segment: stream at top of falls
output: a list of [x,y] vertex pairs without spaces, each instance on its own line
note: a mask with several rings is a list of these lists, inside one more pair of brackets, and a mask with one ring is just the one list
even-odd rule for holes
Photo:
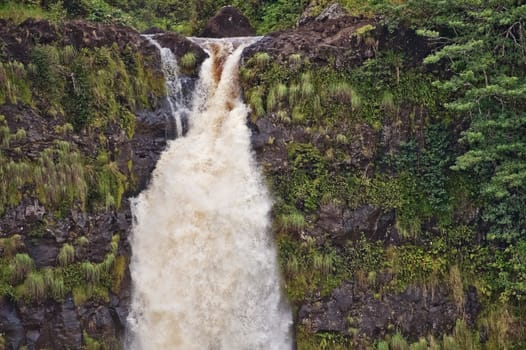
[[[292,350],[292,317],[291,312],[281,292],[276,250],[270,230],[270,212],[272,203],[251,149],[250,134],[246,121],[249,110],[242,100],[238,83],[238,66],[243,47],[254,42],[257,38],[208,39],[194,38],[194,42],[203,47],[210,57],[204,61],[188,112],[189,129],[185,135],[170,142],[158,161],[149,186],[132,203],[134,222],[131,238],[132,256],[130,267],[133,285],[131,311],[128,319],[129,331],[126,348],[136,350],[171,349],[198,350]],[[173,109],[176,118],[178,108],[184,108],[174,102]]]

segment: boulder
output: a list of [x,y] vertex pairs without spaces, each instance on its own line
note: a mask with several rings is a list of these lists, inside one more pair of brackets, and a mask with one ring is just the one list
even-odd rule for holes
[[397,240],[398,235],[395,226],[395,216],[393,211],[384,212],[382,209],[366,204],[354,210],[345,210],[343,217],[344,236],[340,238],[356,240],[359,239],[362,233],[371,241],[376,241],[380,240],[386,242],[392,242]]
[[201,35],[201,36],[214,38],[227,37],[252,36],[256,34],[248,19],[236,8],[229,6],[225,6],[218,11],[215,16],[210,19],[206,25]]
[[316,21],[321,21],[332,20],[340,18],[348,15],[348,14],[347,10],[342,7],[339,3],[333,3],[333,4],[326,8],[320,15],[316,17]]
[[200,65],[208,56],[202,48],[182,35],[174,32],[167,32],[154,35],[153,38],[163,47],[169,47],[178,60],[180,58],[189,52],[193,52],[196,56],[196,65]]

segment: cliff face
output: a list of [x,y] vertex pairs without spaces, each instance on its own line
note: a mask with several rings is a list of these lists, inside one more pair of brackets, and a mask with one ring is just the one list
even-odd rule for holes
[[[0,26],[1,53],[0,74],[0,125],[2,129],[0,152],[0,173],[2,180],[0,199],[0,263],[1,277],[0,328],[5,348],[80,348],[89,344],[104,344],[105,348],[120,348],[128,310],[131,290],[128,265],[131,254],[127,239],[132,221],[129,198],[140,192],[146,185],[160,153],[165,146],[167,135],[173,134],[167,119],[164,83],[158,50],[130,28],[75,21],[56,26],[45,21],[28,20],[17,26],[4,20]],[[204,53],[184,38],[176,35],[168,35],[162,43],[173,47],[179,57],[192,50],[202,61]]]
[[[440,106],[445,95],[431,85],[436,67],[424,67],[421,60],[431,52],[430,44],[410,30],[400,29],[390,32],[376,20],[324,13],[316,19],[304,19],[298,28],[270,34],[245,51],[241,78],[246,100],[253,110],[249,122],[253,131],[253,144],[275,197],[274,222],[286,292],[294,309],[298,349],[324,348],[328,343],[335,348],[363,348],[399,337],[403,341],[432,343],[459,328],[474,327],[482,308],[478,290],[459,275],[457,253],[451,253],[465,240],[475,239],[472,229],[477,226],[478,212],[468,198],[460,199],[465,188],[451,180],[449,167],[460,148],[456,141],[463,125]],[[465,236],[452,237],[466,228]]]

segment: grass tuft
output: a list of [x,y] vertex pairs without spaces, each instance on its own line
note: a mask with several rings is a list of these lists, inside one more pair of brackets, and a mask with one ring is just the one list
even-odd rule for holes
[[20,254],[16,254],[14,261],[14,275],[17,281],[23,280],[26,276],[26,275],[32,271],[34,267],[34,263],[32,259],[28,254],[24,253],[18,253]]
[[65,244],[64,244],[60,250],[58,256],[57,254],[57,259],[60,265],[64,267],[74,262],[75,258],[75,250],[73,246],[67,243]]

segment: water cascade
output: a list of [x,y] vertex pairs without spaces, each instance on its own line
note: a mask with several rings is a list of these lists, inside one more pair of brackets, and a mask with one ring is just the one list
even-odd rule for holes
[[130,267],[133,283],[132,311],[129,317],[130,333],[127,348],[135,350],[167,349],[202,350],[279,350],[292,348],[290,329],[292,322],[291,314],[281,295],[275,247],[269,231],[271,202],[251,152],[250,132],[246,125],[248,109],[241,99],[238,84],[238,64],[243,47],[256,39],[192,39],[211,55],[202,65],[199,80],[194,93],[187,134],[170,142],[157,164],[149,187],[134,200],[133,209],[135,220],[131,241],[133,256]]
[[[183,119],[189,112],[187,105],[188,105],[188,101],[185,100],[183,93],[183,89],[181,81],[179,77],[179,70],[176,58],[171,49],[161,46],[158,42],[153,39],[153,35],[145,35],[143,36],[159,50],[161,57],[162,69],[165,78],[167,95],[167,101],[169,106],[170,114],[167,119],[168,124],[173,126],[166,130],[175,130],[175,135],[166,135],[171,139],[183,135]],[[174,128],[172,123],[176,123]]]

